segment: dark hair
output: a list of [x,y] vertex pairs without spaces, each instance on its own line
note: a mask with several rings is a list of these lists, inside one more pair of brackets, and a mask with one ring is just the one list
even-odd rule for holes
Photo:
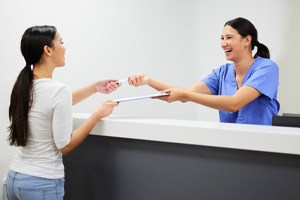
[[21,51],[26,63],[25,67],[21,70],[13,87],[10,100],[9,113],[10,126],[8,127],[9,133],[8,141],[10,145],[25,146],[26,144],[29,131],[28,116],[29,111],[31,107],[33,100],[32,92],[33,78],[33,74],[31,66],[39,62],[43,53],[45,44],[50,47],[54,44],[52,42],[54,38],[57,31],[54,26],[35,26],[27,29],[24,33],[21,40]]
[[252,44],[252,51],[254,48],[254,46],[257,46],[257,51],[255,55],[253,56],[256,58],[258,56],[266,58],[270,58],[270,53],[268,47],[258,41],[258,36],[257,31],[254,25],[248,20],[244,18],[239,17],[239,18],[234,19],[227,22],[226,22],[224,26],[228,25],[237,30],[239,34],[243,37],[245,37],[249,35],[252,37],[251,46]]

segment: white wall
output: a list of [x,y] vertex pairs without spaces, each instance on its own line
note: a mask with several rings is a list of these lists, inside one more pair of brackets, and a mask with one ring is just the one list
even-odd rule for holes
[[[259,34],[259,41],[267,45],[271,51],[271,56],[280,66],[280,76],[279,99],[281,103],[281,112],[289,112],[300,113],[300,107],[297,103],[299,96],[296,80],[300,74],[298,54],[300,27],[298,22],[300,3],[296,0],[272,0],[240,1],[231,0],[225,1],[209,0],[116,0],[64,1],[13,0],[0,2],[1,45],[0,52],[1,57],[0,90],[1,99],[0,122],[0,179],[4,177],[13,154],[13,148],[9,147],[6,140],[7,136],[6,128],[8,124],[7,113],[11,88],[20,70],[25,65],[19,49],[21,36],[26,28],[30,26],[47,24],[56,26],[64,39],[67,48],[66,61],[66,67],[56,70],[54,77],[76,88],[95,80],[107,78],[125,78],[130,75],[138,73],[143,73],[179,86],[186,87],[202,78],[213,69],[225,62],[224,55],[220,47],[220,37],[223,25],[226,21],[239,16],[245,17],[252,21],[258,30]],[[218,120],[217,111],[190,103],[177,103],[169,104],[156,100],[145,100],[143,101],[122,103],[114,110],[114,115],[159,118],[174,118],[204,120]],[[113,94],[105,95],[98,94],[79,105],[74,107],[74,112],[90,112],[95,108],[96,104],[104,100],[150,93],[155,91],[145,86],[136,88],[125,85]]]

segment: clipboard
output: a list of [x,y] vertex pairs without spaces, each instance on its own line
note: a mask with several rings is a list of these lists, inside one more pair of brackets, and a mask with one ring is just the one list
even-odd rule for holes
[[116,99],[112,101],[119,103],[122,102],[130,101],[139,100],[151,98],[158,97],[168,96],[171,94],[169,93],[155,93],[157,94],[153,94],[147,95],[139,96],[124,98]]

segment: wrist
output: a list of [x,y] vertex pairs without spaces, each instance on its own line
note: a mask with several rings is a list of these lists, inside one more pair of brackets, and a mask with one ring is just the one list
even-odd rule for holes
[[92,113],[92,114],[90,118],[91,122],[95,124],[103,118],[102,115],[96,112]]
[[184,102],[188,101],[189,92],[184,90],[182,90],[182,92],[180,94],[180,101]]
[[94,82],[96,83],[92,83],[90,86],[91,90],[93,94],[97,92],[98,91],[97,88],[98,82]]
[[152,80],[150,77],[145,76],[143,79],[144,79],[144,83],[148,85],[149,85]]

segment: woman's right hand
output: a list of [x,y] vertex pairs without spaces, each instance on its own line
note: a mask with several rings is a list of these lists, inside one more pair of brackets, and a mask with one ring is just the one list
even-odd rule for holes
[[98,106],[94,112],[93,114],[97,119],[98,120],[99,120],[110,115],[112,112],[115,106],[119,105],[118,104],[117,102],[110,101],[106,101],[99,105]]
[[142,74],[136,74],[138,75],[134,75],[128,78],[128,81],[129,85],[132,85],[136,87],[147,84],[147,82],[149,79],[150,78]]

